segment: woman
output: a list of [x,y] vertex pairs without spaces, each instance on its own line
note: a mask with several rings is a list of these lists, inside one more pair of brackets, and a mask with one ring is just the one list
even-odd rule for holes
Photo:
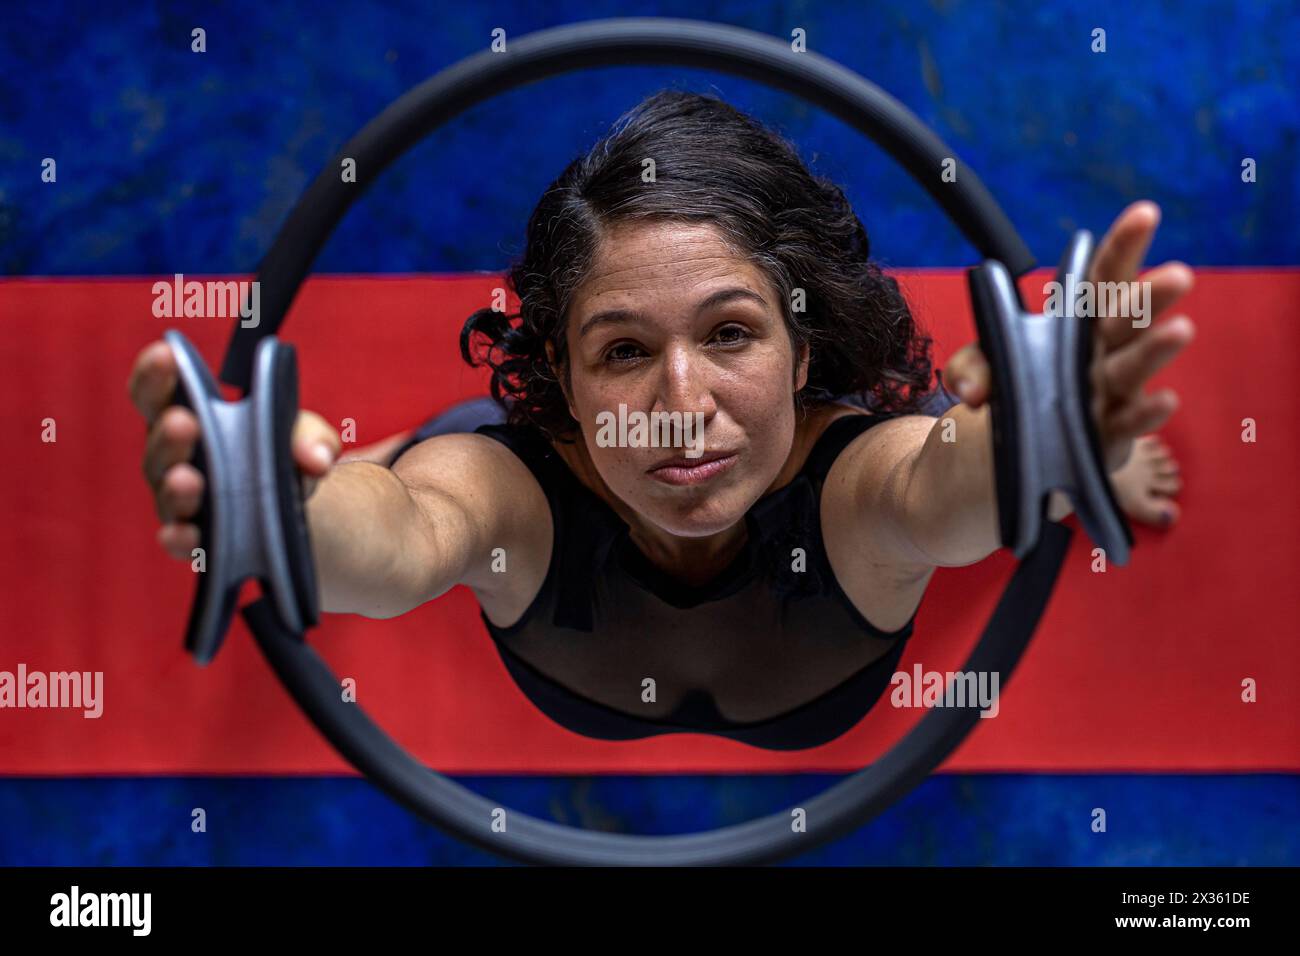
[[[461,336],[464,357],[491,366],[494,404],[474,403],[365,455],[336,463],[340,438],[318,415],[302,412],[294,435],[294,454],[308,481],[308,518],[324,610],[383,618],[403,614],[460,583],[472,589],[510,673],[539,708],[576,732],[610,740],[681,731],[709,732],[774,750],[816,746],[853,727],[888,685],[935,567],[973,564],[998,548],[986,364],[972,345],[952,357],[943,378],[965,401],[931,389],[930,341],[920,333],[895,282],[869,260],[867,234],[839,188],[811,174],[787,142],[716,98],[665,91],[642,103],[548,189],[529,221],[526,252],[509,274],[521,311],[511,317],[485,309],[470,317]],[[1092,371],[1107,467],[1124,465],[1138,436],[1159,427],[1177,407],[1172,392],[1144,395],[1141,385],[1192,339],[1185,317],[1137,329],[1123,317],[1104,316]],[[157,342],[140,354],[130,391],[152,427],[144,459],[170,555],[189,559],[202,480],[189,464],[198,424],[184,408],[163,408],[176,380],[170,350]],[[1134,280],[1157,224],[1155,205],[1139,202],[1124,212],[1098,247],[1093,280]],[[611,445],[601,423],[628,410],[701,423],[695,446],[678,433],[671,448],[625,435]],[[1191,270],[1173,262],[1149,273],[1156,316],[1191,288]],[[1178,490],[1166,459],[1150,455],[1143,497]],[[1069,513],[1058,495],[1051,517]]]

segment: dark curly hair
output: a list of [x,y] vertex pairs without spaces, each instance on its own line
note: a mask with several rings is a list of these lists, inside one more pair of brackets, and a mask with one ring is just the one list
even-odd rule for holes
[[[932,382],[931,339],[920,333],[897,283],[869,259],[869,238],[839,185],[810,173],[789,141],[718,98],[684,91],[662,90],[626,113],[586,155],[574,160],[547,189],[530,217],[523,257],[510,266],[507,281],[521,303],[517,315],[484,308],[469,316],[459,337],[462,356],[472,366],[490,366],[492,397],[506,406],[511,423],[531,422],[555,440],[570,440],[577,427],[545,348],[551,342],[561,374],[568,376],[566,337],[567,308],[592,264],[602,233],[616,223],[679,221],[711,224],[737,252],[763,270],[780,295],[785,320],[796,354],[805,342],[811,347],[807,386],[794,397],[799,408],[854,395],[879,414],[915,412]],[[654,158],[655,182],[642,182],[643,160]],[[794,289],[804,289],[804,311],[791,309]]]

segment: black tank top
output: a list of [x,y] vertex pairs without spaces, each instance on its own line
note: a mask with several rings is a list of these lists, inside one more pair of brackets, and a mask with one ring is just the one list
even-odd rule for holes
[[679,582],[655,567],[632,542],[626,522],[580,482],[539,431],[529,425],[484,425],[475,430],[508,446],[532,472],[549,501],[555,531],[551,561],[538,595],[516,623],[501,629],[480,613],[509,673],[529,699],[556,722],[577,733],[598,739],[625,740],[678,732],[708,733],[773,750],[804,749],[831,741],[858,723],[888,686],[916,617],[895,632],[880,631],[861,615],[837,583],[823,546],[819,508],[822,484],[837,456],[856,436],[886,418],[856,413],[833,420],[819,437],[801,471],[789,484],[759,500],[746,515],[747,538],[743,549],[726,569],[702,587]]

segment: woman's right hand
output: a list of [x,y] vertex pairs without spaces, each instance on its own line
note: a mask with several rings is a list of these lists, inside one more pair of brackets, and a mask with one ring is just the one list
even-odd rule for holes
[[[158,340],[140,351],[128,383],[128,393],[149,428],[143,460],[143,473],[153,495],[161,525],[157,537],[160,544],[171,557],[190,561],[194,549],[200,546],[198,526],[191,520],[197,515],[204,490],[204,477],[190,462],[200,430],[197,418],[189,408],[169,404],[176,390],[178,375],[174,354],[165,341]],[[310,496],[318,480],[326,474],[342,449],[339,434],[320,416],[310,411],[299,411],[292,435],[292,457],[303,474],[305,495]]]

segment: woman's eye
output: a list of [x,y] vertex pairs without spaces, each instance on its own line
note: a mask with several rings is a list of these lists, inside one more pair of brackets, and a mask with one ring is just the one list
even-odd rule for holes
[[[611,346],[604,352],[603,360],[607,365],[626,364],[634,362],[643,357],[642,349],[638,345],[624,342]],[[715,333],[714,340],[720,344],[726,346],[742,344],[751,337],[746,329],[740,326],[733,325],[724,327]]]
[[631,361],[638,357],[637,352],[637,347],[629,343],[621,343],[609,349],[605,354],[605,360],[610,363],[615,364]]
[[727,326],[720,330],[717,334],[718,339],[724,344],[736,344],[742,342],[748,338],[748,333],[742,327],[736,326]]

